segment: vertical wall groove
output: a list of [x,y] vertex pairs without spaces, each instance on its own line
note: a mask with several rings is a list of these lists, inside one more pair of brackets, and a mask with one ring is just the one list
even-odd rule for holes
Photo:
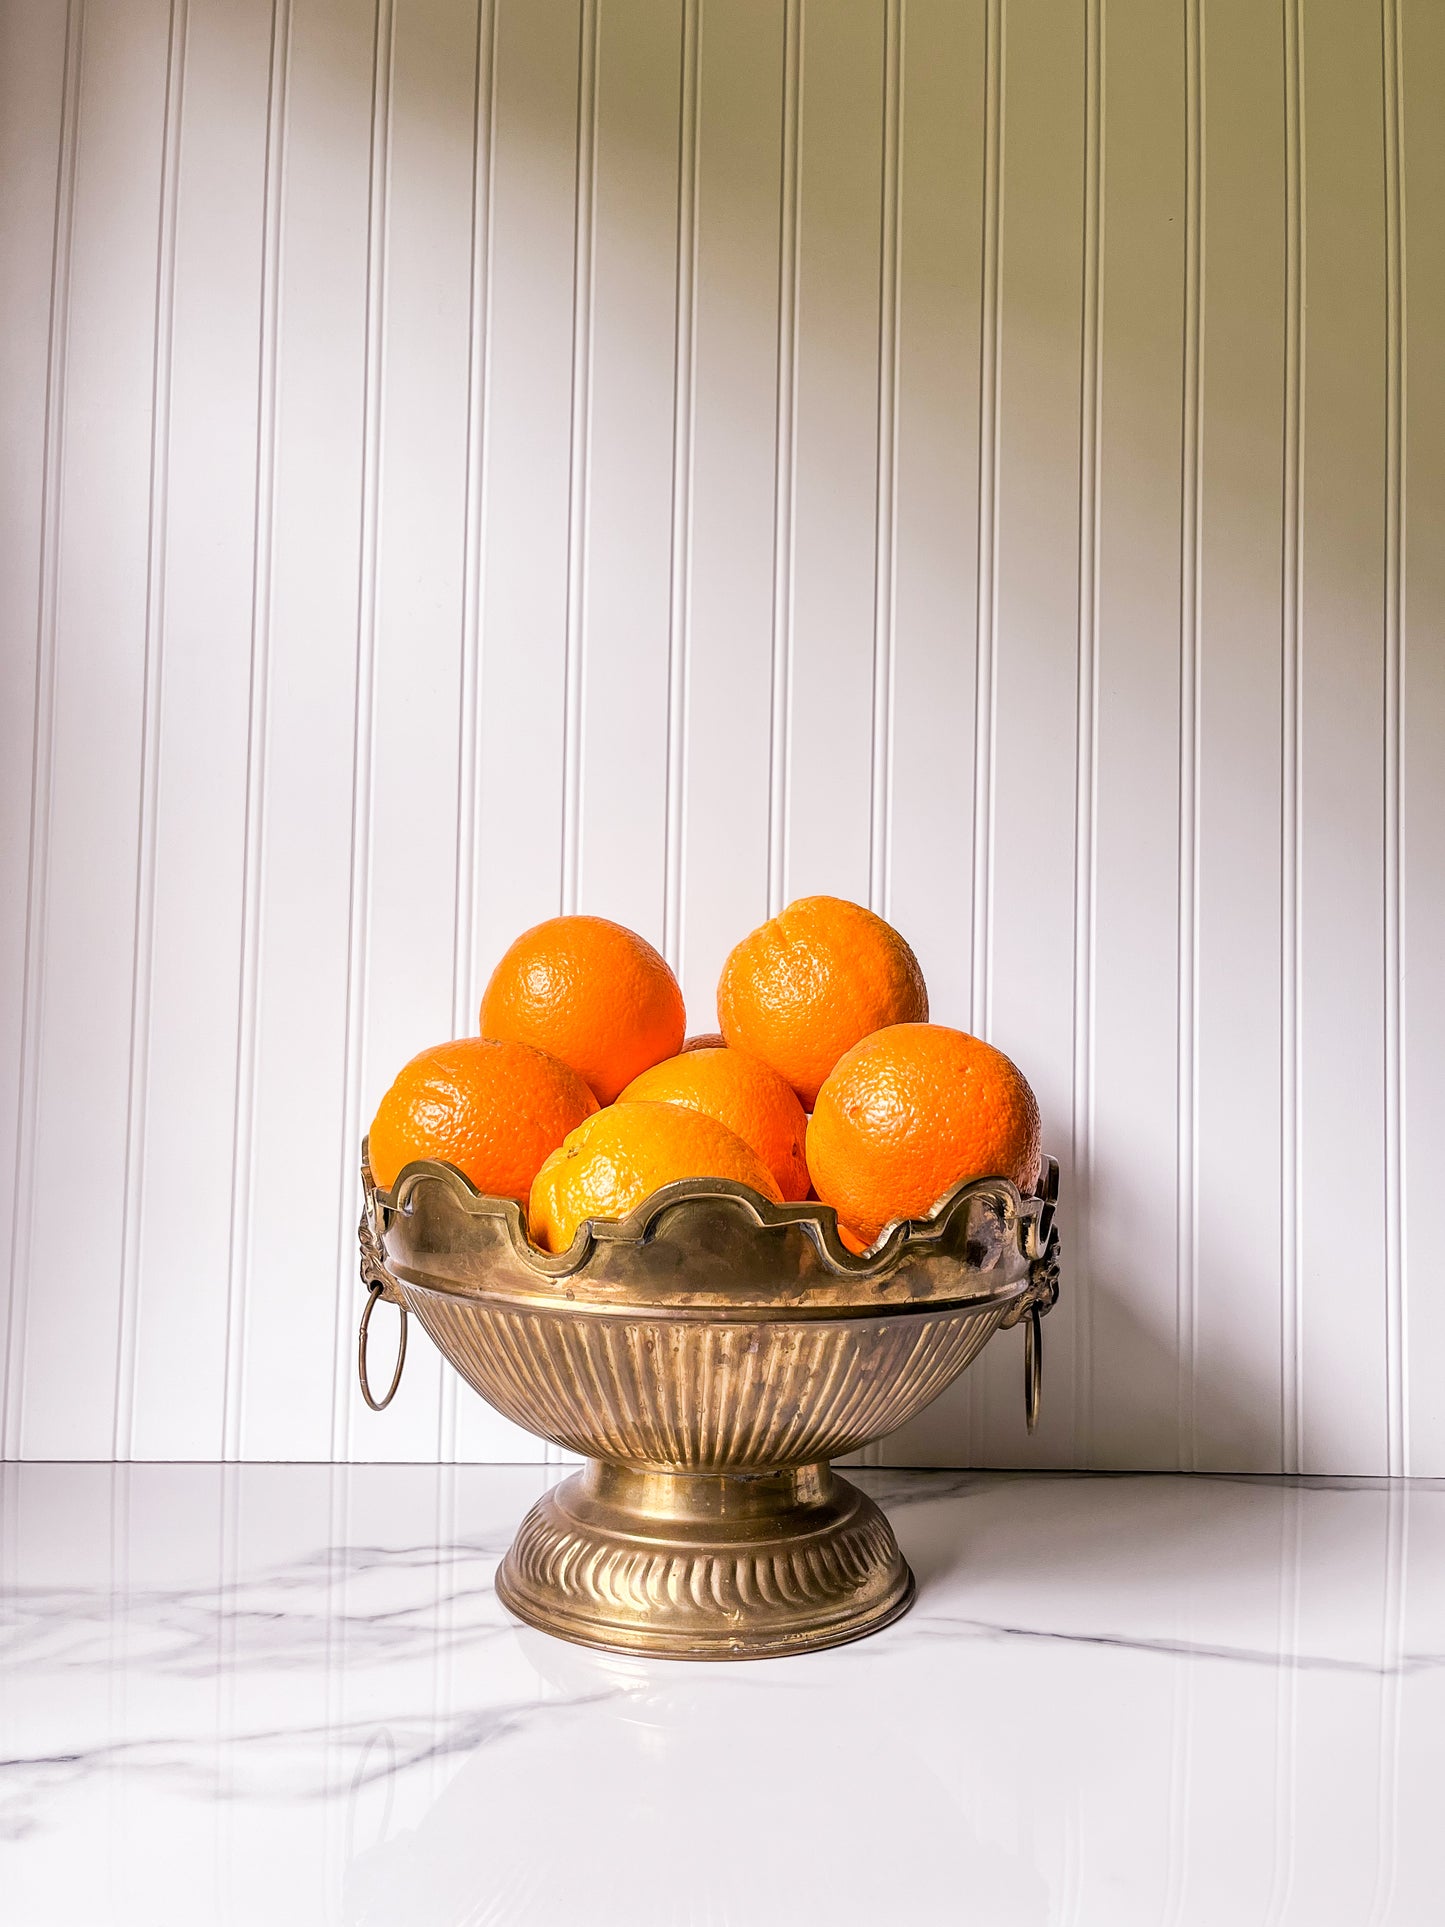
[[869,850],[869,896],[871,909],[887,918],[890,908],[894,642],[896,595],[896,553],[900,281],[901,273],[902,122],[905,0],[884,0],[883,140],[880,235],[877,440],[875,479],[875,534]]
[[[900,340],[902,176],[901,164],[906,0],[885,0],[883,74],[875,475],[874,590],[870,760],[869,905],[877,914],[888,917],[891,909],[891,847],[897,502],[898,406]],[[874,1466],[882,1463],[883,1441],[875,1441],[862,1448],[858,1462]]]
[[[982,247],[980,309],[979,426],[976,555],[973,811],[970,886],[970,1029],[986,1038],[991,1026],[992,891],[995,701],[995,663],[997,647],[997,507],[1000,461],[999,415],[1001,382],[1000,334],[1002,306],[1001,257],[1004,55],[1004,0],[989,0],[985,11]],[[977,1464],[982,1450],[982,1398],[970,1388],[967,1400],[968,1464]]]
[[[458,807],[451,1008],[454,1035],[473,1032],[481,987],[477,980],[476,927],[476,875],[479,841],[481,694],[481,577],[486,505],[486,430],[490,390],[491,211],[495,101],[496,0],[478,0],[474,88],[471,225],[469,268],[466,465],[463,520],[462,613],[459,659],[458,714]],[[445,1464],[455,1460],[458,1447],[456,1374],[442,1373],[439,1412],[439,1456]]]
[[463,523],[462,619],[459,658],[458,811],[452,1000],[453,1030],[459,1035],[471,1030],[481,987],[476,980],[476,865],[479,842],[479,753],[481,706],[481,577],[487,493],[486,431],[490,384],[491,216],[495,91],[496,0],[479,0],[474,95],[472,178],[472,218],[469,269],[466,466]]
[[1090,1287],[1088,1223],[1093,1171],[1094,998],[1097,781],[1100,500],[1103,267],[1103,0],[1088,0],[1085,24],[1085,120],[1078,587],[1075,779],[1071,1157],[1074,1199],[1075,1356],[1076,1459],[1087,1466],[1092,1452],[1092,1297]]
[[977,547],[976,665],[974,732],[974,793],[971,903],[972,907],[970,1021],[973,1033],[987,1037],[990,1027],[990,987],[994,780],[995,664],[997,645],[997,496],[998,492],[1001,284],[1003,57],[1004,0],[988,0],[985,29],[984,211],[980,369],[980,418]]
[[[582,862],[583,709],[585,693],[585,624],[590,491],[591,373],[592,369],[598,82],[598,0],[582,0],[580,13],[574,202],[573,291],[568,477],[566,588],[564,631],[564,695],[559,907],[563,914],[576,914],[580,905]],[[548,1465],[562,1462],[564,1454],[550,1441],[543,1441],[543,1458]]]
[[138,807],[132,966],[112,1454],[121,1460],[132,1457],[137,1338],[142,1284],[139,1271],[150,1054],[161,711],[163,695],[175,262],[188,0],[172,0],[167,48],[151,378],[151,439],[148,496],[141,728],[141,772]]
[[5,1364],[0,1456],[21,1456],[31,1237],[34,1211],[35,1146],[40,1094],[40,1034],[43,1015],[53,796],[55,686],[57,673],[62,484],[74,213],[79,141],[79,110],[83,47],[83,0],[68,0],[47,327],[36,631],[36,666],[21,1008],[22,1017]]
[[1382,0],[1385,175],[1386,331],[1386,423],[1384,851],[1385,906],[1384,933],[1385,1101],[1386,1202],[1385,1227],[1388,1471],[1395,1477],[1409,1472],[1408,1380],[1406,1370],[1408,1305],[1404,1253],[1404,1145],[1402,930],[1402,698],[1403,452],[1405,360],[1404,317],[1403,105],[1399,0]]
[[1195,1366],[1197,1352],[1198,1184],[1197,1128],[1199,871],[1200,695],[1203,408],[1202,290],[1204,269],[1203,142],[1203,60],[1201,0],[1185,0],[1186,127],[1185,192],[1184,392],[1182,421],[1178,888],[1177,1221],[1177,1337],[1179,1464],[1186,1469],[1196,1469]]
[[360,1106],[370,920],[378,568],[381,509],[381,479],[392,92],[395,43],[394,0],[379,0],[376,7],[368,212],[356,677],[354,705],[346,991],[346,1053],[341,1121],[341,1169],[332,1401],[332,1456],[344,1457],[350,1400],[343,1396],[343,1368],[350,1355],[342,1337],[350,1319],[355,1268],[356,1160],[361,1125]]
[[264,870],[271,663],[272,569],[276,473],[276,367],[280,321],[281,224],[284,193],[291,0],[273,0],[264,169],[255,490],[239,977],[225,1327],[225,1370],[221,1423],[223,1457],[240,1457],[246,1282],[249,1276],[252,1220],[262,888]]
[[784,907],[788,885],[788,840],[793,624],[793,583],[797,352],[802,91],[803,0],[784,0],[783,102],[775,449],[769,765],[768,913],[772,916]]
[[560,907],[565,915],[578,911],[581,868],[582,713],[584,686],[585,617],[590,465],[590,382],[593,347],[593,314],[598,66],[598,0],[581,0],[575,216],[566,611],[565,620],[563,770]]
[[688,729],[688,663],[690,644],[692,514],[697,274],[697,210],[702,0],[684,0],[682,21],[678,177],[669,587],[664,902],[664,951],[675,973],[682,974],[687,737]]
[[1302,25],[1304,0],[1284,0],[1286,260],[1282,601],[1281,1039],[1282,1189],[1281,1248],[1282,1470],[1298,1473],[1303,1460],[1301,1217],[1302,1197],[1300,1112],[1301,1026],[1301,760],[1300,756],[1303,407],[1304,298]]

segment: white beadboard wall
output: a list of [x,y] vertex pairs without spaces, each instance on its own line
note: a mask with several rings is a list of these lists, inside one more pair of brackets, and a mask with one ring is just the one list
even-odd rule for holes
[[418,1337],[396,1406],[373,1417],[353,1387],[357,1140],[393,1068],[422,1044],[469,1027],[488,967],[516,929],[562,909],[600,911],[641,928],[678,966],[698,1029],[729,943],[795,893],[838,891],[890,914],[919,950],[939,1019],[981,1029],[1027,1066],[1063,1169],[1064,1296],[1048,1324],[1044,1422],[1025,1438],[1016,1333],[877,1457],[891,1462],[1445,1475],[1445,1301],[1431,1229],[1445,1146],[1445,17],[1437,0],[103,0],[99,0],[0,0],[3,884],[4,1455],[43,1458],[537,1458],[540,1449],[454,1384]]

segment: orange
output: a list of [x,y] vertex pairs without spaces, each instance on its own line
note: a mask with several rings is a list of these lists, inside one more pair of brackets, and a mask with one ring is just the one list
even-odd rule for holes
[[537,1170],[568,1133],[597,1109],[596,1099],[581,1078],[562,1061],[526,1044],[465,1038],[424,1049],[403,1068],[381,1101],[369,1134],[369,1159],[376,1184],[389,1191],[404,1165],[414,1159],[435,1159],[454,1165],[484,1194],[526,1199]]
[[546,1251],[567,1250],[584,1219],[624,1217],[660,1186],[685,1178],[716,1176],[749,1185],[774,1204],[782,1202],[768,1168],[736,1134],[711,1117],[678,1104],[626,1101],[605,1108],[573,1130],[542,1166],[531,1188],[529,1211],[532,1239]]
[[784,1202],[804,1199],[809,1183],[805,1154],[806,1117],[791,1087],[774,1069],[736,1050],[698,1046],[645,1071],[624,1089],[622,1099],[666,1102],[683,1105],[718,1120],[737,1133],[770,1170]]
[[720,1032],[699,1033],[688,1036],[682,1046],[682,1053],[724,1047],[725,1040]]
[[789,1081],[806,1110],[811,1110],[820,1087],[843,1053],[867,1035],[888,1025],[928,1019],[925,982],[911,948],[888,923],[860,905],[829,896],[800,898],[736,945],[724,964],[717,997],[719,1020],[727,1044],[762,1059]]
[[1018,1068],[1002,1052],[964,1032],[933,1024],[904,1024],[877,1031],[843,1055],[821,1089],[807,1132],[807,1160],[817,1194],[868,1244],[892,1219],[924,1217],[956,1183],[987,1176],[1007,1176],[1027,1193],[1036,1188],[1040,1166],[1040,1119],[1034,1095]]
[[527,931],[510,946],[494,970],[481,1002],[480,1029],[483,1037],[522,1042],[550,1052],[578,1071],[602,1104],[611,1103],[629,1081],[647,1067],[678,1052],[686,1030],[683,999],[675,977],[662,956],[638,934],[602,917],[573,915],[550,919]]

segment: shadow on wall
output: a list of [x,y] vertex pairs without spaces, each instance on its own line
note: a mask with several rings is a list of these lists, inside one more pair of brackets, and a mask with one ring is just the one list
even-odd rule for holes
[[[1282,1461],[1282,1398],[1277,1325],[1271,1343],[1254,1344],[1201,1293],[1195,1334],[1175,1311],[1175,1256],[1172,1244],[1156,1251],[1131,1233],[1133,1195],[1143,1182],[1136,1168],[1123,1183],[1096,1176],[1090,1215],[1091,1250],[1081,1250],[1082,1228],[1069,1173],[1062,1171],[1059,1217],[1063,1257],[1059,1301],[1043,1323],[1044,1366],[1041,1423],[1032,1439],[1025,1431],[1022,1394],[1022,1333],[998,1332],[960,1380],[879,1450],[882,1466],[1189,1471],[1247,1474],[1278,1472]],[[1273,1244],[1236,1235],[1215,1264],[1226,1263],[1272,1318],[1277,1314],[1278,1282]]]
[[[1095,1389],[1093,1411],[1081,1417],[1081,1464],[1104,1468],[1262,1472],[1281,1469],[1282,1433],[1278,1249],[1274,1195],[1268,1197],[1257,1226],[1250,1227],[1249,1211],[1261,1208],[1258,1196],[1243,1201],[1223,1232],[1206,1212],[1199,1243],[1207,1258],[1184,1271],[1193,1278],[1193,1302],[1181,1286],[1172,1197],[1161,1211],[1160,1156],[1139,1145],[1127,1167],[1111,1163],[1096,1172],[1088,1201],[1087,1300],[1081,1309],[1089,1324],[1088,1346]],[[1174,1147],[1168,1145],[1167,1179],[1173,1177]],[[1227,1305],[1216,1303],[1221,1284],[1229,1292]],[[1248,1323],[1238,1315],[1242,1297],[1249,1311]]]
[[[1081,1462],[1097,1469],[1202,1470],[1243,1473],[1278,1469],[1280,1445],[1280,1387],[1277,1357],[1253,1355],[1240,1348],[1191,1382],[1178,1329],[1147,1309],[1157,1297],[1158,1273],[1130,1277],[1116,1273],[1094,1278],[1090,1292],[1094,1352],[1108,1348],[1110,1382],[1117,1394],[1106,1412],[1093,1412],[1094,1443]],[[1195,1415],[1207,1403],[1208,1432],[1199,1427]]]

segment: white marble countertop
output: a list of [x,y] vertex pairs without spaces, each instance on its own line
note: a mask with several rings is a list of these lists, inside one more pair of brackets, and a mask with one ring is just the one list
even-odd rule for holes
[[590,1653],[516,1626],[494,1600],[491,1573],[517,1522],[556,1468],[13,1466],[0,1467],[0,1919],[9,1927],[321,1923],[627,1923],[629,1927],[849,1927],[849,1923],[1194,1927],[1436,1927],[1445,1917],[1445,1486],[1367,1482],[875,1473],[857,1475],[888,1509],[921,1585],[913,1612],[871,1640],[812,1656],[731,1666],[632,1661]]

